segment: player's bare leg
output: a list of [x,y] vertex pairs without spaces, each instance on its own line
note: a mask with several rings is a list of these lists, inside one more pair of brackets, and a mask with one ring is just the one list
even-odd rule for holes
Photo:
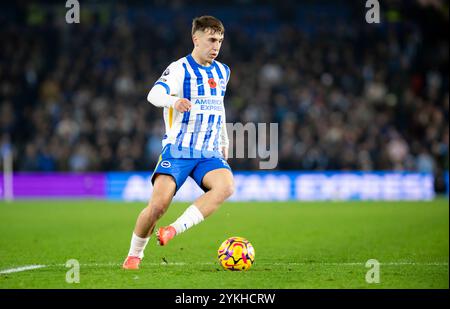
[[174,222],[170,226],[158,229],[158,239],[160,244],[164,245],[177,234],[181,233],[204,220],[207,217],[217,210],[222,203],[233,194],[234,186],[233,176],[230,170],[223,168],[208,172],[203,178],[202,183],[209,190],[201,196]]
[[144,250],[154,229],[157,221],[167,210],[175,193],[176,185],[172,177],[168,175],[160,174],[156,176],[154,183],[154,188],[152,196],[146,208],[142,210],[138,217],[132,238],[128,256],[123,265],[123,268],[128,269],[138,269],[139,264],[144,255]]
[[176,188],[176,184],[172,176],[161,174],[156,176],[154,183],[154,188],[152,196],[147,207],[142,210],[137,220],[134,232],[138,237],[150,237],[157,221],[167,210],[174,196]]
[[209,191],[204,194],[197,199],[193,204],[199,209],[205,219],[207,217],[217,210],[221,204],[233,194],[234,190],[234,183],[233,176],[230,170],[223,168],[221,169],[217,169],[209,172],[203,177],[202,183]]

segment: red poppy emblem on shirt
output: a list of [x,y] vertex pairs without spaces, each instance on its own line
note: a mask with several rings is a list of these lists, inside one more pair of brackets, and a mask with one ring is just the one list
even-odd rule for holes
[[208,79],[208,83],[211,89],[212,87],[212,89],[216,88],[217,85],[214,79],[213,78],[209,78],[211,79]]

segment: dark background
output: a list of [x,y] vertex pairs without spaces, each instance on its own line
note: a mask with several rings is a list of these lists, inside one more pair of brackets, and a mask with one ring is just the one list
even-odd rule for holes
[[[381,1],[381,24],[366,24],[365,1],[260,1],[242,0],[213,4],[209,1],[119,1],[81,1],[81,23],[67,25],[65,1],[18,1],[0,4],[0,144],[12,143],[14,153],[14,169],[20,171],[152,171],[160,152],[164,126],[161,111],[145,101],[148,92],[169,63],[192,52],[191,23],[194,17],[206,14],[220,18],[226,27],[225,40],[218,60],[229,65],[232,73],[225,99],[227,122],[279,123],[279,170],[391,170],[433,172],[436,176],[436,190],[444,190],[443,174],[448,168],[449,131],[448,126],[449,96],[448,61],[448,1]],[[258,159],[230,159],[234,170],[258,169]]]

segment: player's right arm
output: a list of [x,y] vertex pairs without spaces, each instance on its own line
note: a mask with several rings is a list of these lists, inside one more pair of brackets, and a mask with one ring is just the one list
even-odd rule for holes
[[181,112],[189,111],[191,108],[191,102],[187,99],[169,95],[166,92],[163,87],[158,84],[151,89],[148,95],[147,100],[154,105],[158,107],[172,107],[178,111]]
[[190,110],[191,106],[191,102],[185,98],[181,98],[177,96],[181,91],[182,83],[184,79],[179,63],[173,62],[164,72],[162,75],[154,85],[147,96],[147,100],[154,105],[158,107],[171,107],[175,108],[178,112],[184,112]]

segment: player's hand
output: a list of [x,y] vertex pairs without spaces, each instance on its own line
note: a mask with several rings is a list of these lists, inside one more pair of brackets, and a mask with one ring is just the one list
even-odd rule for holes
[[182,98],[175,102],[174,107],[177,111],[182,113],[190,110],[192,105],[190,101],[188,99]]
[[225,160],[228,160],[228,147],[222,147],[222,153]]

